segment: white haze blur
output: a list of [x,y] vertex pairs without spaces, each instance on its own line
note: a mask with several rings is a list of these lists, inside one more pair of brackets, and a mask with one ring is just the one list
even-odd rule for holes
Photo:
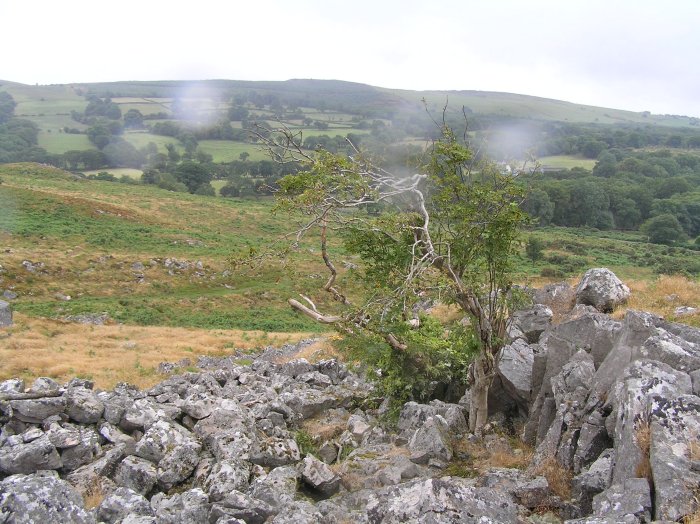
[[0,79],[35,84],[128,80],[193,79],[285,80],[291,78],[316,78],[355,81],[383,87],[414,89],[469,89],[514,92],[620,109],[700,116],[700,68],[695,67],[695,51],[700,48],[700,2],[689,0],[662,2],[655,0],[527,0],[435,0],[429,3],[412,0],[309,0],[253,2],[134,0],[107,3],[83,0],[7,0],[0,2],[2,59],[0,63]]

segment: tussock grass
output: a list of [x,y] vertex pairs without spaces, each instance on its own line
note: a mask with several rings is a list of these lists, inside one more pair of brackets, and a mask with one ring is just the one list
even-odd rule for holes
[[571,489],[572,473],[557,462],[555,458],[551,457],[541,463],[534,471],[535,475],[540,475],[545,477],[552,492],[564,500],[571,499]]
[[129,382],[140,387],[148,387],[164,379],[156,370],[159,363],[165,361],[176,361],[187,358],[194,362],[199,355],[224,356],[238,350],[248,350],[265,345],[279,345],[309,337],[310,333],[271,333],[259,331],[193,329],[171,327],[150,327],[119,325],[93,326],[25,316],[16,313],[14,327],[0,331],[0,380],[19,376],[27,380],[47,375],[62,383],[76,376],[93,379],[97,387],[107,389],[122,381]]
[[650,459],[651,435],[651,431],[649,422],[645,420],[640,420],[637,424],[635,432],[635,437],[637,445],[642,455],[640,461],[637,466],[635,473],[638,478],[644,478],[648,480],[651,485],[653,481]]

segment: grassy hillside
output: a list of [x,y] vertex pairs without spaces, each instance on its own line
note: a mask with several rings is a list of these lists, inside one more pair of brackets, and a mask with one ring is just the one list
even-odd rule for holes
[[[260,245],[284,232],[284,224],[271,215],[271,202],[264,200],[245,201],[167,192],[151,186],[135,186],[81,179],[59,170],[27,164],[0,166],[0,209],[0,242],[9,249],[2,256],[2,286],[18,293],[15,310],[34,316],[64,317],[70,315],[106,312],[117,321],[133,324],[297,332],[318,330],[317,324],[292,314],[286,304],[287,298],[307,291],[311,281],[295,278],[297,270],[313,270],[314,264],[309,257],[307,265],[291,270],[274,266],[268,267],[262,278],[251,278],[243,272],[230,274],[230,257],[236,252]],[[27,270],[28,262],[37,268]]]
[[449,106],[460,112],[463,106],[475,114],[499,116],[505,118],[528,119],[577,123],[604,124],[632,124],[659,125],[673,127],[689,127],[691,121],[689,117],[672,115],[659,115],[578,104],[564,101],[510,93],[479,91],[426,91],[422,92],[403,90],[386,90],[390,93],[410,103],[417,103],[425,99],[431,112],[438,115],[449,100]]

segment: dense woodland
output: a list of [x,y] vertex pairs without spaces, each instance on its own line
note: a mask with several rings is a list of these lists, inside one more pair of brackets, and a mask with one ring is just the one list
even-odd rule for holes
[[[428,105],[403,103],[359,84],[323,83],[311,86],[307,81],[292,81],[282,89],[263,82],[255,83],[255,90],[237,82],[234,89],[219,91],[215,106],[195,107],[176,95],[175,83],[87,85],[79,91],[85,102],[84,110],[69,113],[75,125],[62,128],[62,134],[85,134],[92,148],[50,154],[38,145],[39,126],[31,120],[15,116],[16,102],[8,92],[0,91],[0,163],[27,161],[44,163],[76,172],[123,167],[142,169],[141,180],[101,172],[91,177],[119,182],[154,184],[169,190],[215,196],[212,180],[226,180],[218,193],[223,197],[257,197],[271,193],[280,178],[297,170],[297,165],[250,159],[250,154],[243,150],[236,161],[217,162],[199,146],[201,141],[214,140],[255,146],[275,121],[299,129],[299,143],[309,151],[321,149],[336,153],[352,153],[353,146],[368,152],[390,170],[400,174],[419,167],[425,144],[436,138],[438,119],[457,129],[463,128],[475,148],[506,165],[528,156],[569,155],[595,160],[594,168],[537,169],[517,174],[530,191],[522,207],[542,226],[586,227],[601,230],[642,230],[653,243],[697,247],[700,227],[700,120],[691,117],[685,126],[630,123],[567,122],[484,113],[467,108],[436,113],[425,110]],[[167,110],[143,114],[137,109],[122,110],[112,98],[123,96],[158,96],[175,95]],[[344,111],[352,116],[342,134],[333,134],[328,120],[310,117],[309,108],[319,112]],[[152,141],[139,149],[125,139],[125,132],[137,130],[174,140],[161,147]]]

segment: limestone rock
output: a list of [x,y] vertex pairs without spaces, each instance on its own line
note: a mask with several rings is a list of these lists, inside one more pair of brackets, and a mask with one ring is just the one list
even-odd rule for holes
[[700,474],[693,465],[693,461],[698,459],[700,428],[700,398],[693,395],[683,395],[673,399],[655,397],[650,408],[651,425],[650,430],[650,455],[649,460],[654,482],[655,519],[660,520],[678,521],[682,517],[699,509],[694,488],[700,484]]
[[118,465],[114,478],[117,485],[128,488],[142,495],[146,495],[152,490],[156,483],[158,476],[156,467],[150,462],[137,456],[128,456]]
[[50,441],[48,436],[44,435],[39,438],[27,443],[19,443],[12,446],[6,445],[0,448],[0,473],[11,474],[29,474],[41,470],[59,469],[62,465],[61,459],[55,447]]
[[228,459],[215,463],[203,484],[203,488],[209,495],[210,501],[215,502],[221,500],[229,493],[233,491],[246,491],[249,485],[250,469],[249,465],[245,461],[234,459]]
[[451,477],[445,477],[438,479],[421,479],[378,490],[369,494],[365,509],[369,522],[397,523],[402,522],[465,523],[490,522],[519,522],[519,506],[503,494],[488,488],[474,488],[470,480]]
[[64,412],[66,405],[66,400],[62,397],[47,397],[38,399],[18,400],[10,401],[10,406],[14,417],[24,422],[31,423],[42,423],[45,419]]
[[524,336],[528,343],[533,343],[537,342],[540,336],[550,325],[553,315],[552,309],[542,304],[536,304],[528,309],[516,311],[511,318],[511,322]]
[[643,522],[650,522],[652,504],[647,480],[642,478],[628,478],[621,483],[613,485],[603,492],[593,497],[593,515],[598,517],[614,518],[618,521],[627,522],[630,517],[639,519]]
[[209,507],[207,494],[199,488],[195,488],[181,493],[177,493],[168,497],[161,493],[154,495],[151,500],[151,506],[153,511],[157,516],[157,524],[179,524],[183,523],[194,524],[207,524]]
[[254,480],[250,485],[248,494],[255,498],[265,502],[278,511],[294,501],[299,474],[296,468],[291,466],[283,466],[272,469],[268,474]]
[[12,326],[13,322],[11,305],[7,302],[3,300],[0,300],[0,328],[4,328]]
[[270,506],[264,502],[243,493],[234,490],[223,499],[217,502],[212,505],[209,514],[209,522],[229,522],[229,518],[239,519],[243,521],[247,524],[262,524],[271,516],[275,514],[275,510]]
[[45,473],[39,473],[31,475],[12,475],[0,482],[0,521],[15,524],[26,524],[70,522],[76,524],[95,524],[95,519],[91,513],[84,509],[82,497],[66,482],[53,475]]
[[441,416],[437,415],[427,419],[423,426],[417,430],[409,441],[408,448],[411,453],[410,460],[421,465],[427,463],[432,459],[444,462],[449,462],[452,458],[453,454],[448,433],[448,426],[445,420]]
[[527,410],[530,398],[532,383],[532,372],[534,361],[534,353],[533,348],[522,340],[517,340],[512,343],[502,348],[497,358],[497,371],[504,389],[525,413]]
[[286,506],[272,519],[271,524],[316,524],[324,521],[323,516],[316,508],[316,507],[308,502],[302,501],[295,501]]
[[630,295],[630,290],[613,272],[606,268],[595,268],[587,271],[582,278],[576,290],[576,303],[580,304],[591,305],[603,313],[611,312],[616,306],[626,302]]
[[87,424],[94,424],[99,420],[104,411],[104,405],[94,393],[93,391],[85,388],[78,387],[68,389],[65,395],[66,401],[66,412],[71,419],[77,422]]
[[592,505],[593,497],[607,489],[611,485],[614,459],[614,449],[608,449],[602,453],[588,469],[572,479],[572,495],[578,502],[584,515],[592,513]]
[[313,489],[326,496],[330,496],[337,492],[340,486],[340,477],[336,474],[324,463],[311,455],[307,455],[304,459],[301,466],[301,477],[303,481]]
[[116,524],[129,515],[154,516],[153,511],[148,501],[143,496],[128,488],[124,487],[120,487],[103,499],[97,509],[96,513],[97,519],[108,524]]

